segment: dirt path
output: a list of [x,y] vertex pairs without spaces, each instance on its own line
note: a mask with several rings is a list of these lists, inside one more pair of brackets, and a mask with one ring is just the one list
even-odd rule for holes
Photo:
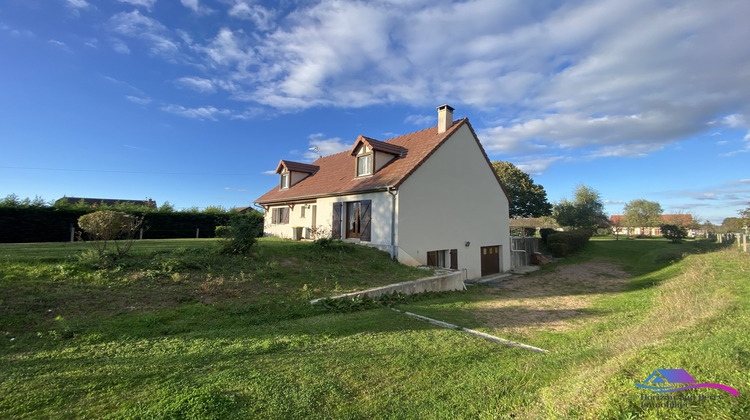
[[615,264],[600,262],[586,262],[586,263],[558,266],[554,272],[517,277],[498,284],[498,287],[486,287],[486,292],[494,296],[489,300],[478,304],[477,316],[485,325],[501,331],[522,334],[531,330],[561,332],[570,330],[585,323],[596,321],[597,313],[590,308],[593,300],[604,295],[625,290],[629,275]]

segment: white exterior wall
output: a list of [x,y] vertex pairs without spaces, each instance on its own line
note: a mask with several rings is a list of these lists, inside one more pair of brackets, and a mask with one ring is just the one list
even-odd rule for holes
[[[328,233],[332,232],[333,210],[333,204],[339,202],[347,202],[354,201],[371,200],[371,242],[362,242],[360,243],[379,248],[388,252],[391,244],[391,211],[392,207],[391,196],[386,192],[378,192],[374,193],[358,194],[336,197],[330,197],[318,199],[317,224],[325,229]],[[342,227],[342,237],[345,237],[345,227]],[[350,241],[361,242],[358,240],[341,238]]]
[[[295,204],[293,209],[290,208],[289,221],[289,224],[272,224],[272,216],[274,208],[289,208],[287,205],[279,206],[272,206],[266,211],[264,219],[264,235],[291,239],[293,236],[293,227],[297,227],[312,228],[312,203],[307,203],[305,204]],[[304,218],[300,216],[300,208],[303,206],[309,206],[306,209]],[[303,235],[305,235],[305,231],[303,229]]]
[[[480,246],[500,245],[500,271],[505,272],[511,270],[509,226],[509,204],[506,196],[467,126],[463,126],[425,161],[399,188],[398,237],[397,241],[399,261],[409,265],[426,264],[427,251],[458,249],[458,268],[466,271],[468,280],[481,277]],[[468,240],[471,246],[464,246]]]
[[[289,224],[271,224],[273,209],[288,206],[271,206],[266,213],[264,231],[265,235],[287,238],[293,238],[293,227],[300,226],[307,228],[313,228],[312,221],[312,205],[317,206],[316,221],[316,227],[322,231],[323,236],[329,236],[332,232],[333,210],[333,204],[339,202],[371,200],[371,242],[364,242],[354,239],[345,239],[349,241],[359,242],[363,244],[376,247],[389,252],[391,243],[391,225],[392,197],[386,192],[358,194],[336,197],[319,198],[307,208],[305,218],[300,218],[300,208],[303,204],[298,204],[290,211]],[[342,227],[342,233],[346,229]]]

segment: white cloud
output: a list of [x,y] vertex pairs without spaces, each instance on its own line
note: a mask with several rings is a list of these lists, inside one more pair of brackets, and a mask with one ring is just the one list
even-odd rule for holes
[[273,28],[274,24],[273,20],[276,14],[273,10],[251,2],[246,0],[236,0],[234,4],[229,11],[229,15],[241,19],[248,20],[254,23],[258,30],[265,31]]
[[725,116],[722,120],[722,123],[726,125],[731,128],[746,127],[750,126],[745,116],[737,113]]
[[70,48],[63,42],[58,40],[52,39],[48,40],[49,44],[54,46],[64,51],[69,52],[70,52]]
[[183,6],[184,6],[192,10],[197,13],[199,10],[200,5],[198,0],[180,0]]
[[171,58],[175,56],[179,49],[178,43],[172,39],[166,27],[158,21],[149,17],[143,15],[137,10],[130,12],[121,12],[115,15],[110,18],[110,25],[112,30],[119,34],[146,41],[150,46],[149,50],[151,54]]
[[407,123],[412,124],[419,126],[430,126],[437,123],[437,118],[433,115],[416,115],[412,115],[408,115],[403,122]]
[[[316,133],[308,136],[309,140],[309,149],[303,155],[304,161],[315,161],[319,156],[327,156],[348,150],[353,146],[350,144],[342,142],[340,138],[336,137],[330,138],[323,138],[325,137],[323,133]],[[317,148],[317,150],[312,150],[313,148]]]
[[84,9],[90,7],[90,4],[85,0],[66,0],[66,5],[69,7],[76,9]]
[[112,43],[112,47],[115,52],[126,55],[131,53],[129,52],[131,52],[128,46],[121,40],[114,38],[113,38],[111,42]]
[[194,90],[201,93],[214,93],[216,90],[216,88],[211,80],[198,77],[183,77],[175,81],[179,86]]
[[141,105],[145,105],[150,104],[152,100],[150,98],[146,97],[141,97],[130,95],[126,95],[125,98],[130,101],[137,104]]
[[549,168],[550,165],[563,158],[560,156],[553,156],[551,157],[546,157],[531,159],[523,161],[518,162],[516,166],[523,171],[528,173],[531,175],[536,176],[540,175]]
[[226,109],[218,109],[212,106],[193,108],[187,108],[183,106],[171,104],[161,108],[163,111],[188,118],[202,120],[208,120],[217,121],[219,116],[231,116],[233,111]]
[[274,170],[266,170],[268,171],[263,171],[262,174],[269,175],[276,175],[276,171]]
[[146,8],[147,10],[151,10],[154,5],[157,1],[158,0],[118,0],[119,2],[124,3],[130,4],[134,6],[138,6]]
[[207,55],[211,60],[213,65],[230,66],[241,73],[252,61],[254,54],[253,50],[245,45],[242,31],[233,32],[230,28],[222,28],[213,40],[205,46],[197,47],[197,49]]
[[199,0],[180,0],[182,5],[189,9],[198,14],[206,14],[213,13],[214,10],[200,4]]
[[[184,61],[203,71],[204,78],[178,81],[179,85],[206,92],[224,91],[231,97],[284,112],[324,106],[352,108],[383,104],[470,106],[480,112],[480,124],[472,120],[488,152],[516,155],[524,162],[526,156],[569,156],[580,153],[589,158],[613,156],[645,156],[676,141],[723,127],[748,130],[744,140],[750,141],[750,65],[750,49],[737,47],[750,39],[750,25],[746,25],[750,2],[684,0],[678,6],[644,0],[575,1],[541,6],[533,2],[499,2],[495,0],[468,0],[461,2],[397,1],[347,2],[336,0],[301,3],[289,13],[268,9],[251,0],[224,0],[230,17],[252,21],[241,29],[226,24],[210,39],[171,30],[137,10],[113,16],[110,22],[115,33],[147,42],[153,55],[174,59],[177,54],[193,54]],[[410,115],[404,122],[419,125],[434,125],[433,117]],[[205,2],[182,0],[182,5],[198,12]],[[150,8],[155,2],[142,0],[129,2]]]

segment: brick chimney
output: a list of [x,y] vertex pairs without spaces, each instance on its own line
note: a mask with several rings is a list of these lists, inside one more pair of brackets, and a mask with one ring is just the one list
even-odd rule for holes
[[454,108],[446,104],[437,107],[438,111],[438,133],[442,133],[449,129],[453,124],[453,114]]

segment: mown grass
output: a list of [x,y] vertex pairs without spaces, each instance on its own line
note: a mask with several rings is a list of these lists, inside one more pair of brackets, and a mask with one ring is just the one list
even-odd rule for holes
[[[418,321],[385,309],[342,314],[325,313],[301,302],[305,297],[340,290],[421,274],[390,263],[386,257],[363,248],[320,251],[308,244],[265,240],[251,259],[222,257],[196,249],[212,243],[186,242],[167,252],[138,250],[128,264],[101,272],[67,256],[64,250],[47,262],[14,254],[13,246],[0,246],[3,293],[0,350],[0,417],[197,418],[748,418],[750,297],[748,255],[694,243],[674,245],[662,241],[621,241],[593,241],[581,255],[562,261],[567,264],[603,258],[623,264],[633,275],[627,291],[598,298],[590,309],[600,314],[600,321],[563,333],[531,331],[522,338],[553,352],[545,355],[509,348]],[[683,409],[641,409],[639,390],[633,386],[657,368],[682,368],[700,381],[724,383],[741,391],[737,398],[718,390],[702,389],[694,394],[726,396],[722,401],[698,401]],[[406,309],[484,330],[473,313],[473,305],[489,297],[478,286],[462,293],[412,302]],[[170,271],[163,261],[171,259],[186,265]],[[344,267],[351,259],[363,260]]]

